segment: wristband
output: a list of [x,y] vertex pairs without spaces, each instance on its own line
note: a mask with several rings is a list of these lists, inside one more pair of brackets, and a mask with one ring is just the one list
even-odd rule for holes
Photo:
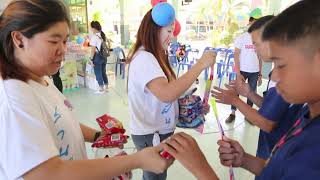
[[94,136],[94,141],[95,141],[100,137],[101,133],[102,132],[96,132]]

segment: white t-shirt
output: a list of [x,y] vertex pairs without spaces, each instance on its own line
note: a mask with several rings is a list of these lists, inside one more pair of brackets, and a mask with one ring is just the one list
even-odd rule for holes
[[46,87],[34,81],[30,81],[27,83],[17,80],[4,80],[0,79],[0,140],[1,144],[0,149],[0,180],[11,180],[22,179],[21,176],[49,159],[57,156],[64,160],[76,160],[87,159],[84,141],[79,122],[75,120],[70,103],[66,99],[56,88],[48,78],[49,86]]
[[[100,51],[101,45],[103,40],[102,39],[101,33],[94,33],[96,34],[92,34],[90,37],[90,41],[89,42],[90,46],[98,48],[99,52]],[[97,48],[96,51],[97,53]]]
[[252,42],[251,35],[247,32],[241,35],[237,38],[236,39],[234,43],[235,48],[241,49],[240,50],[240,57],[239,55],[240,63],[240,71],[248,72],[252,73],[255,72],[259,72],[259,60],[256,53],[254,46]]
[[129,66],[128,89],[129,106],[130,120],[131,118],[130,125],[131,134],[136,135],[141,135],[152,134],[158,131],[161,134],[165,134],[173,132],[175,128],[178,117],[179,109],[177,100],[171,103],[165,103],[161,101],[155,96],[151,92],[147,87],[147,84],[152,80],[161,77],[166,77],[158,62],[154,56],[150,53],[146,51],[140,49],[136,54]]

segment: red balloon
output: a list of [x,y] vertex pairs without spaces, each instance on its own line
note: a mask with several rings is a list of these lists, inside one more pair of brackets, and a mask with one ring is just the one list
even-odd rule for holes
[[167,0],[151,0],[152,7],[153,7],[157,4],[161,2],[167,2]]
[[177,37],[181,31],[181,25],[177,19],[175,21],[175,28],[173,33],[174,37]]

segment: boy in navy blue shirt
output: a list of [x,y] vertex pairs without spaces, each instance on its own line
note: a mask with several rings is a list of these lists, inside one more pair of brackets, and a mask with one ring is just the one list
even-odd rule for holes
[[[215,88],[216,90],[211,92],[218,102],[226,104],[230,104],[238,108],[243,113],[247,120],[261,129],[259,136],[257,152],[256,156],[267,160],[273,147],[280,138],[293,124],[293,120],[299,111],[302,105],[291,105],[284,100],[277,92],[275,87],[275,82],[269,80],[268,85],[263,97],[262,97],[250,89],[247,83],[240,81],[235,81],[230,84],[225,86],[229,89],[225,90],[220,88]],[[252,40],[257,52],[258,57],[264,61],[270,61],[268,55],[265,43],[262,42],[261,37],[262,30],[264,25],[275,17],[270,15],[259,18],[253,23],[248,30],[252,37]],[[246,97],[256,104],[260,108],[258,111],[249,106],[241,100],[237,94],[239,94]]]
[[[319,69],[320,65],[320,0],[302,0],[293,5],[281,13],[266,25],[262,34],[263,40],[267,41],[271,60],[276,64],[272,74],[272,80],[277,81],[276,89],[279,94],[288,102],[295,104],[302,104],[307,103],[307,107],[303,108],[301,116],[295,121],[293,126],[289,130],[276,144],[268,160],[252,156],[244,151],[242,147],[238,142],[225,137],[218,141],[220,162],[225,166],[241,167],[249,171],[258,176],[262,180],[284,180],[319,179],[320,175],[320,140],[319,136],[320,130],[320,73]],[[215,180],[217,177],[213,170],[208,164],[194,139],[190,136],[183,133],[173,135],[162,147],[178,160],[199,179],[208,179]]]

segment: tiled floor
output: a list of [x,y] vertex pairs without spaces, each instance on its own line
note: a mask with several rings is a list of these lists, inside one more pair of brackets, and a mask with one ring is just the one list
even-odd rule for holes
[[[122,121],[125,127],[128,127],[129,121],[126,88],[126,80],[121,79],[118,75],[116,79],[115,87],[111,87],[108,93],[101,95],[94,94],[93,90],[82,88],[66,95],[75,107],[74,112],[79,121],[92,127],[98,128],[95,118],[105,113],[107,113],[117,118]],[[205,131],[203,135],[193,130],[177,129],[177,132],[184,131],[192,135],[198,142],[208,160],[220,178],[221,179],[229,179],[228,174],[228,168],[222,166],[219,162],[216,143],[220,136],[219,131],[212,112],[210,112],[206,117]],[[246,151],[252,154],[255,154],[257,146],[258,135],[259,129],[245,122],[243,116],[237,111],[237,117],[235,122],[229,125],[223,123],[223,127],[226,131],[226,135],[231,138],[238,140],[242,144]],[[189,180],[195,179],[178,161],[173,166],[168,169],[168,180],[174,180],[178,179]],[[250,173],[242,169],[235,169],[235,176],[237,180],[245,180],[254,179],[254,176]],[[230,107],[225,105],[218,104],[218,108],[220,117],[223,120],[230,114]],[[134,146],[131,140],[125,145],[125,149],[129,154],[135,151]],[[203,94],[205,84],[201,77],[197,93]],[[87,143],[87,151],[90,158],[94,158],[95,152]],[[133,179],[138,180],[142,179],[140,170],[135,170]],[[258,88],[258,91],[264,91],[266,83],[265,81],[262,86]]]

